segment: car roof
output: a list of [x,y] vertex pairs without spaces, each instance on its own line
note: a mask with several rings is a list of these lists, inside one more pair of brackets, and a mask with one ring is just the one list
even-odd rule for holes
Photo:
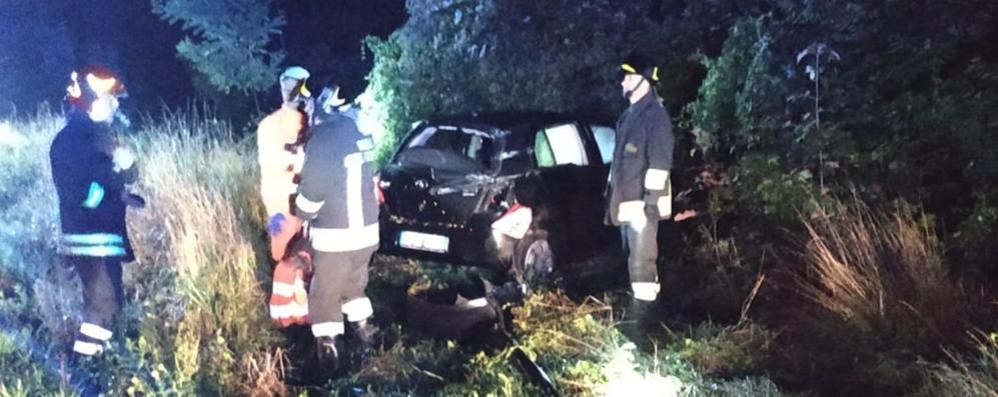
[[516,131],[536,128],[545,125],[576,121],[589,122],[597,122],[598,118],[593,117],[549,112],[525,111],[510,111],[506,112],[492,112],[454,115],[431,117],[425,122],[432,125],[446,125],[465,126],[488,127],[511,131]]

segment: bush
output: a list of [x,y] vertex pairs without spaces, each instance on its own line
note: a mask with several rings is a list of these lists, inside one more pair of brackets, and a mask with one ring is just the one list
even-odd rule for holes
[[998,396],[998,334],[992,333],[986,337],[978,338],[978,355],[977,359],[953,357],[955,362],[951,364],[941,364],[930,366],[926,369],[928,380],[917,395],[922,396],[955,397],[959,396],[978,397],[993,397]]
[[805,380],[809,386],[824,392],[894,394],[915,392],[926,378],[918,361],[942,359],[945,350],[966,348],[966,332],[990,316],[971,294],[950,275],[942,256],[942,249],[929,220],[907,205],[899,204],[888,210],[876,210],[857,200],[849,204],[820,205],[803,219],[807,233],[801,240],[797,260],[788,258],[786,272],[795,275],[795,281],[784,289],[783,302],[794,302],[792,296],[797,293],[803,304],[784,304],[774,317],[795,325],[777,339],[776,365],[789,377]]
[[821,207],[804,222],[809,236],[802,257],[806,270],[801,279],[802,293],[812,301],[861,331],[887,338],[915,337],[911,345],[947,345],[962,338],[967,326],[964,300],[959,287],[949,278],[942,259],[939,241],[925,219],[917,220],[912,209],[899,205],[893,213],[877,212],[857,202],[852,206]]

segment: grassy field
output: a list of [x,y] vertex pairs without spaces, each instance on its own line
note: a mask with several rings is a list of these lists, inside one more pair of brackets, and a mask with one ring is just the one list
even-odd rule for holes
[[[378,256],[372,268],[372,292],[391,342],[351,375],[322,384],[291,386],[284,381],[305,359],[294,354],[295,341],[272,326],[265,311],[271,265],[265,258],[261,212],[256,190],[255,148],[251,139],[235,137],[229,124],[195,112],[165,114],[145,121],[145,127],[122,138],[136,149],[142,173],[135,190],[149,200],[148,208],[129,211],[129,227],[138,258],[125,272],[126,304],[117,327],[115,346],[98,362],[87,364],[101,374],[101,382],[112,395],[256,395],[341,394],[363,390],[372,395],[534,395],[539,392],[510,362],[511,346],[475,350],[450,341],[435,341],[405,332],[399,314],[382,298],[434,277],[432,273],[460,272],[443,265],[422,266],[419,262]],[[0,396],[73,395],[72,371],[66,353],[79,319],[80,295],[77,277],[62,267],[53,250],[58,232],[56,203],[47,165],[47,147],[63,122],[61,116],[44,110],[21,120],[0,122],[0,145],[6,154],[0,161],[0,220],[3,224],[0,247]],[[643,352],[618,331],[612,296],[574,300],[556,290],[539,292],[522,305],[511,309],[512,323],[521,347],[548,371],[564,395],[612,395],[631,392],[636,384],[659,395],[701,395],[726,390],[750,391],[756,395],[777,395],[777,387],[763,378],[712,381],[701,375],[687,355],[691,341],[680,338]]]

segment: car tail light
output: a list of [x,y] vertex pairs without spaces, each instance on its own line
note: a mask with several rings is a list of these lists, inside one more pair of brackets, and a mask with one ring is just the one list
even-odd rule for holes
[[384,182],[380,180],[380,176],[375,176],[374,179],[375,193],[378,203],[382,205],[385,204],[385,197],[383,189],[391,185],[389,182]]
[[521,239],[525,236],[529,229],[532,221],[532,212],[531,208],[521,205],[517,203],[491,225],[492,229],[497,232],[516,239]]

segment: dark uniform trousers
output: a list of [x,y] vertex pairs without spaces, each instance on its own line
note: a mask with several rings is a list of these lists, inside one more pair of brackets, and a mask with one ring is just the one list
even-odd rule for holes
[[658,278],[656,261],[658,254],[657,238],[659,222],[657,216],[657,208],[648,205],[645,210],[647,222],[639,229],[635,227],[634,223],[627,223],[620,226],[623,246],[628,259],[628,266],[631,283],[658,283]]
[[65,259],[68,264],[73,267],[81,279],[83,294],[84,311],[82,320],[87,323],[95,324],[107,329],[111,328],[115,316],[120,310],[123,300],[122,275],[122,263],[120,258],[112,257],[100,257],[66,256]]
[[368,281],[368,265],[378,246],[373,246],[362,250],[343,252],[331,252],[313,251],[313,278],[310,286],[309,297],[310,301],[314,303],[311,308],[310,319],[313,324],[332,322],[343,322],[345,311],[347,319],[352,322],[363,320],[371,315],[367,313],[370,303],[357,305],[360,310],[351,310],[351,302],[367,301],[365,291]]

